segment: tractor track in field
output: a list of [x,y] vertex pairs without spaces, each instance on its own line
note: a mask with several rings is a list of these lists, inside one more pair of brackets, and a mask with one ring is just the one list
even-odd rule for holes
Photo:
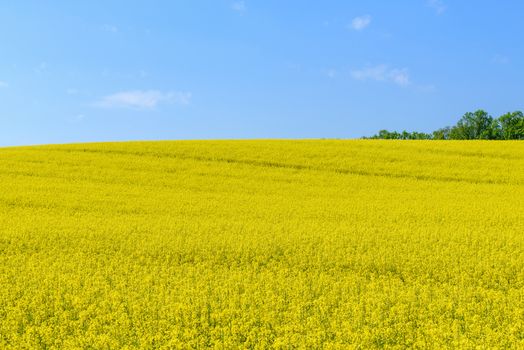
[[521,182],[512,182],[502,179],[498,180],[488,179],[474,179],[445,176],[434,176],[423,174],[388,173],[368,171],[360,169],[353,169],[329,167],[321,167],[302,164],[285,163],[265,160],[249,159],[238,159],[222,157],[216,157],[189,155],[185,154],[131,151],[91,149],[87,148],[82,149],[64,148],[33,148],[33,150],[50,151],[68,153],[89,153],[115,155],[123,155],[140,157],[163,158],[223,163],[253,166],[267,168],[271,168],[286,169],[298,171],[309,171],[326,172],[345,175],[363,176],[389,178],[417,180],[418,181],[433,181],[449,183],[465,183],[476,184],[521,185]]

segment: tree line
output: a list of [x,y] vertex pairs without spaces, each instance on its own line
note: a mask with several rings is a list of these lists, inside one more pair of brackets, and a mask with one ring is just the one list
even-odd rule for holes
[[524,140],[524,115],[522,111],[509,112],[497,118],[494,118],[484,110],[476,110],[478,111],[465,113],[455,126],[441,128],[430,133],[418,132],[409,132],[405,131],[399,132],[395,131],[381,130],[376,134],[370,137],[364,138],[377,139],[421,140],[473,140],[477,139],[490,140]]

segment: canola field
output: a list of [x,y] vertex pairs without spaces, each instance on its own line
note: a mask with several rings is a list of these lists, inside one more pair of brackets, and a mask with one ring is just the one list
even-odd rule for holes
[[454,141],[317,140],[289,141],[251,140],[102,143],[0,148],[0,349],[267,349],[524,348],[524,142]]

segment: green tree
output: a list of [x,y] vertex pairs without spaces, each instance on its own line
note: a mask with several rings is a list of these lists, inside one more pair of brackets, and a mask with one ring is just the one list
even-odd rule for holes
[[498,119],[493,119],[491,124],[489,128],[485,131],[484,135],[486,136],[485,139],[495,140],[499,140],[503,139],[502,136],[502,132],[499,121]]
[[378,134],[372,136],[371,139],[389,139],[412,140],[423,140],[427,139],[442,140],[467,140],[476,139],[499,140],[508,140],[513,139],[520,140],[524,140],[524,112],[518,111],[507,113],[495,119],[484,110],[476,110],[478,111],[465,113],[455,126],[441,128],[429,134],[421,132],[409,132],[405,130],[401,132],[384,130],[380,130]]
[[457,139],[461,140],[474,139],[490,139],[493,133],[492,129],[493,119],[486,111],[482,110],[476,110],[478,111],[465,113],[455,126],[451,128],[449,135],[450,139]]
[[411,133],[411,139],[416,140],[427,140],[432,139],[432,135],[427,133],[420,132],[416,132],[416,131]]
[[516,111],[514,112],[509,112],[505,114],[498,118],[498,122],[500,127],[501,138],[507,140],[513,139],[522,140],[524,139],[524,114],[520,111]]
[[372,138],[383,139],[398,139],[400,138],[400,134],[399,133],[395,131],[391,132],[387,130],[380,130],[378,134],[373,136]]
[[432,133],[432,138],[435,140],[446,140],[450,139],[450,135],[451,129],[448,125],[448,127],[441,128],[437,130]]

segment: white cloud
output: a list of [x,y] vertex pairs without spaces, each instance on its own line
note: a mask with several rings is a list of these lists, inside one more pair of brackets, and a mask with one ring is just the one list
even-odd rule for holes
[[392,82],[400,86],[406,86],[410,84],[410,79],[408,71],[406,68],[399,69],[395,68],[390,69],[387,65],[381,64],[376,66],[368,67],[358,70],[351,71],[351,75],[354,79],[364,81],[369,80],[389,82]]
[[405,69],[393,69],[388,72],[388,76],[390,80],[397,84],[401,86],[406,86],[410,84],[409,74],[408,73],[407,69],[403,68]]
[[247,11],[247,7],[245,3],[245,1],[236,1],[231,5],[231,9],[238,13],[242,15]]
[[4,81],[0,81],[0,88],[6,88],[10,85],[8,83]]
[[190,103],[191,97],[191,93],[187,92],[179,92],[175,91],[163,92],[156,90],[134,90],[130,91],[124,91],[115,93],[104,97],[95,103],[95,106],[103,108],[123,108],[146,109],[153,109],[162,103],[185,105]]
[[354,79],[361,80],[372,80],[381,81],[385,80],[387,69],[387,65],[379,65],[374,67],[367,67],[359,70],[355,70],[351,71],[351,75]]
[[443,2],[442,0],[427,0],[427,5],[435,10],[435,11],[438,15],[442,14],[446,11],[447,7],[446,6]]
[[371,21],[371,16],[367,15],[365,15],[363,16],[356,17],[352,20],[351,24],[351,28],[353,28],[355,30],[360,31],[364,29],[370,25]]

